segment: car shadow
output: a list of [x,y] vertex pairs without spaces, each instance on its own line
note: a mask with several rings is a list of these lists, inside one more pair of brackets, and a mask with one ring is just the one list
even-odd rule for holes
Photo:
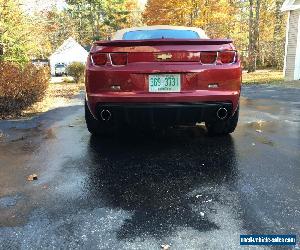
[[204,216],[199,211],[192,208],[195,203],[200,209],[203,204],[195,198],[195,190],[204,186],[219,185],[234,185],[236,173],[236,165],[234,143],[230,136],[212,138],[207,136],[203,127],[185,128],[170,129],[164,132],[130,133],[125,133],[117,138],[108,141],[91,136],[88,151],[89,165],[88,163],[89,178],[88,185],[94,199],[100,198],[108,207],[126,210],[132,213],[131,218],[127,219],[117,233],[118,239],[132,239],[146,235],[161,238],[170,234],[179,227],[188,227],[202,232],[219,229],[218,225]]

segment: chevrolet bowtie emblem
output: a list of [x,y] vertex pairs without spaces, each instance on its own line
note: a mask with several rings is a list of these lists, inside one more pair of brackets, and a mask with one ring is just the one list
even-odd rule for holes
[[172,55],[170,54],[159,54],[158,56],[157,54],[157,59],[164,60],[171,59],[172,57]]

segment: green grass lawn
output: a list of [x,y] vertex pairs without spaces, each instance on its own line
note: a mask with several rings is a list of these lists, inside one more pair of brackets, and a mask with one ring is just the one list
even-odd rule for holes
[[242,79],[243,84],[282,84],[284,81],[283,71],[281,70],[258,70],[256,71],[251,73],[247,73],[247,71],[243,71],[243,81]]

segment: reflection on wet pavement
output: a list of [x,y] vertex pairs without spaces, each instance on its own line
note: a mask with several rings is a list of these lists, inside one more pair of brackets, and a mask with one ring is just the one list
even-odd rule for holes
[[[192,210],[191,205],[195,203],[202,204],[196,198],[187,196],[188,193],[209,184],[213,188],[221,184],[229,185],[234,177],[235,165],[233,143],[230,137],[219,142],[217,148],[215,139],[208,141],[206,137],[200,141],[181,135],[172,135],[168,138],[143,137],[139,138],[130,138],[117,142],[101,143],[93,137],[90,142],[91,150],[88,151],[93,162],[99,163],[98,167],[93,164],[89,190],[103,199],[106,205],[115,208],[120,208],[134,212],[133,216],[123,224],[118,233],[119,238],[137,237],[145,234],[157,237],[161,237],[171,232],[177,227],[189,227],[196,230],[205,231],[219,229],[217,225]],[[225,156],[214,158],[216,151]],[[206,214],[211,209],[208,207],[202,211]],[[213,201],[217,201],[218,195],[214,193]],[[147,142],[141,146],[140,141]],[[205,195],[201,193],[196,195]]]

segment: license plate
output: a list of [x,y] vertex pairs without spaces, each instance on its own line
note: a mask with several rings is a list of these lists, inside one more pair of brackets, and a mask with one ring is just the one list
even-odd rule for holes
[[158,74],[156,75],[149,75],[149,92],[180,92],[181,88],[181,81],[180,74]]

